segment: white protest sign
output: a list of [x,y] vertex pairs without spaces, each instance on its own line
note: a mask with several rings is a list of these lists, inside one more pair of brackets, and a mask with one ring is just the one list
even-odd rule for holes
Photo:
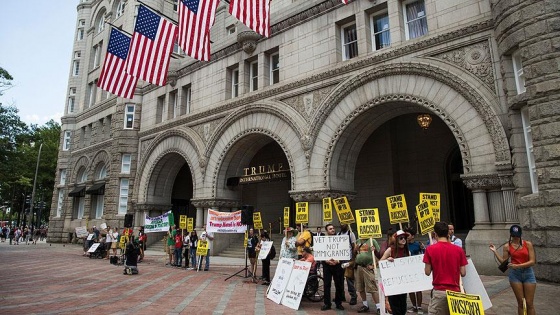
[[314,236],[313,239],[314,243],[313,248],[313,254],[316,261],[324,261],[332,259],[337,260],[351,260],[351,252],[349,237],[348,235],[330,235],[328,236]]
[[258,257],[258,259],[266,259],[267,256],[272,246],[273,241],[264,241],[262,242],[261,243],[261,248]]
[[92,253],[96,251],[95,250],[99,247],[98,246],[101,244],[99,243],[95,243],[89,248],[88,252]]
[[168,231],[170,226],[169,221],[169,216],[170,212],[168,212],[156,217],[149,217],[146,213],[145,217],[145,221],[144,228],[145,233],[160,232],[164,232]]
[[426,276],[424,271],[425,265],[422,261],[424,255],[416,255],[395,259],[392,263],[387,260],[379,261],[379,266],[381,277],[381,281],[385,290],[385,295],[390,296],[398,294],[428,290],[432,290],[432,276]]
[[233,212],[220,212],[212,209],[208,209],[206,225],[206,229],[208,232],[221,233],[243,233],[247,230],[247,226],[241,223],[241,210]]
[[311,266],[311,262],[299,261],[294,261],[294,264],[287,285],[286,285],[283,297],[281,301],[281,304],[293,309],[298,310]]
[[102,223],[101,225],[100,223],[100,228],[104,230],[107,229],[107,224],[106,223]]
[[281,258],[278,263],[274,276],[268,290],[267,294],[267,298],[280,305],[282,298],[283,294],[291,274],[293,268],[294,260],[287,258]]
[[87,237],[87,239],[88,241],[93,239],[94,235],[93,232],[91,235],[90,233]]
[[80,226],[82,227],[76,227],[75,230],[77,238],[81,238],[86,237],[88,236],[88,232],[86,227],[84,226]]
[[482,296],[481,297],[484,310],[486,310],[492,307],[492,303],[485,288],[484,287],[479,275],[471,259],[469,257],[468,261],[468,265],[466,267],[466,276],[462,278],[463,280],[463,286],[466,293],[471,294]]

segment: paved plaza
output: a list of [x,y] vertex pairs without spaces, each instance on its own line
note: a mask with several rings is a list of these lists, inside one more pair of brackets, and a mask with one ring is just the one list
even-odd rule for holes
[[[148,250],[144,262],[139,264],[140,274],[129,276],[122,273],[124,267],[111,265],[108,260],[83,258],[81,245],[70,244],[48,244],[43,242],[36,245],[11,245],[0,242],[0,260],[3,266],[0,270],[1,294],[0,314],[199,314],[327,314],[331,313],[346,314],[356,314],[360,304],[353,306],[344,303],[345,311],[320,311],[321,304],[303,299],[298,312],[266,299],[265,293],[267,286],[252,283],[245,278],[236,276],[224,281],[229,276],[242,269],[246,263],[241,259],[212,257],[209,272],[186,270],[166,266],[163,253],[154,249]],[[515,300],[506,277],[491,277],[481,277],[494,305],[486,314],[515,314]],[[536,295],[536,314],[558,314],[560,286],[539,282]],[[425,291],[423,309],[426,311],[429,300],[429,291]],[[274,274],[275,259],[270,273]]]

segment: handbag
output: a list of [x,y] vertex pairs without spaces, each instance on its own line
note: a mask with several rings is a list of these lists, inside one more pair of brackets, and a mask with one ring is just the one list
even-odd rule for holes
[[498,267],[499,270],[504,273],[508,270],[509,259],[507,259],[503,261]]

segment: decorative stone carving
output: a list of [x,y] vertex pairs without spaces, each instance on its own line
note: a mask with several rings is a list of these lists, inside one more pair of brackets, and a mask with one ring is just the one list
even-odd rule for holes
[[255,50],[257,46],[257,42],[262,38],[262,36],[252,31],[244,31],[238,33],[237,38],[238,43],[241,44],[242,48],[247,54],[251,55]]
[[311,201],[312,202],[320,202],[324,198],[330,197],[333,198],[338,198],[344,196],[346,196],[349,201],[353,200],[356,196],[356,192],[350,191],[325,190],[311,190],[309,191],[290,191],[289,193],[291,198],[292,198],[297,202]]
[[235,207],[239,208],[241,205],[241,201],[237,200],[221,199],[192,199],[191,202],[195,207],[200,208],[222,207],[229,208],[235,208]]
[[461,179],[462,179],[467,188],[473,191],[478,190],[489,190],[498,189],[502,187],[502,183],[498,174],[470,174],[466,175],[461,175]]
[[328,96],[331,91],[335,88],[336,84],[334,84],[315,90],[309,93],[295,96],[287,98],[280,100],[288,104],[295,109],[304,117],[308,119],[313,116],[317,109],[320,105]]
[[447,61],[454,64],[459,67],[464,69],[471,73],[480,79],[491,89],[495,92],[495,79],[493,71],[490,49],[488,41],[484,41],[473,45],[434,55],[434,57]]
[[149,148],[154,139],[153,136],[152,138],[143,140],[141,140],[140,148],[139,161],[140,162],[143,158],[147,152],[148,146]]
[[221,120],[213,120],[206,123],[194,126],[192,128],[203,140],[205,144],[207,144],[215,131]]

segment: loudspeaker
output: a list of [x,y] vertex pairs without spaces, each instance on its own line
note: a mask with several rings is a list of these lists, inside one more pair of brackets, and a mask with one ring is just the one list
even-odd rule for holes
[[241,208],[242,211],[241,216],[241,224],[246,225],[253,225],[253,217],[254,207],[250,205],[243,205]]
[[133,214],[125,214],[124,221],[124,227],[127,228],[132,228],[133,226]]

